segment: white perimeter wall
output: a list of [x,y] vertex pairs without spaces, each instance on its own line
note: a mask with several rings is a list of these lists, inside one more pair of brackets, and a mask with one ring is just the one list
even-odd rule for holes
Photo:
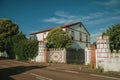
[[0,57],[6,57],[7,59],[8,56],[5,50],[4,52],[0,52]]
[[[100,66],[104,68],[104,71],[120,71],[120,53],[111,53],[107,54],[107,57],[102,57],[104,58],[101,57],[97,57],[96,55],[96,67]],[[97,53],[97,55],[98,55],[98,54]]]

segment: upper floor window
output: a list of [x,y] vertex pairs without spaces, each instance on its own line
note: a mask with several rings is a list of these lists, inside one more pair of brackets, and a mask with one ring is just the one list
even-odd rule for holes
[[86,33],[86,42],[88,42],[88,35]]
[[74,40],[74,31],[71,31],[71,39]]
[[82,25],[80,23],[80,28],[82,28]]
[[47,32],[43,33],[43,41],[46,41],[46,33]]
[[88,43],[87,42],[86,47],[88,47]]
[[80,33],[80,41],[82,41],[82,33]]
[[37,40],[37,36],[35,35],[31,35],[30,38],[30,40]]

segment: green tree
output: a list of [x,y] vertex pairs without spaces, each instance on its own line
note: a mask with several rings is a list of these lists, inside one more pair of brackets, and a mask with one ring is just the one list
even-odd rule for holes
[[[16,47],[15,45],[18,45],[18,43],[24,40],[28,40],[27,39],[23,33],[21,32],[11,37],[7,37],[5,40],[5,49],[9,57],[10,58],[15,59],[16,57],[17,52],[15,51]],[[22,44],[19,44],[20,47],[21,45],[24,46]],[[19,51],[20,51],[20,50],[19,49]],[[21,54],[22,54],[22,53],[21,52]]]
[[38,52],[38,41],[30,41],[30,40],[26,38],[25,34],[24,34],[21,32],[19,32],[19,28],[17,24],[13,23],[10,19],[0,19],[0,52],[1,52],[5,50],[6,50],[7,54],[8,54],[9,58],[23,60],[28,60],[32,59],[37,56]]
[[120,49],[120,24],[115,24],[117,25],[112,25],[112,27],[110,27],[110,28],[106,30],[107,31],[102,34],[104,35],[108,35],[110,38],[110,49],[113,50],[113,49],[118,50]]
[[37,56],[38,54],[38,41],[34,40],[36,41],[26,40],[22,40],[20,41],[16,44],[14,46],[14,51],[16,54],[16,59],[21,60],[30,60]]
[[18,29],[18,25],[14,23],[9,19],[0,19],[0,52],[3,52],[5,49],[5,42],[6,38],[11,37],[14,35],[18,34],[19,33]]
[[60,27],[59,27],[52,29],[48,34],[47,38],[48,44],[47,42],[47,47],[56,48],[69,48],[72,42],[68,37],[68,36],[67,32],[63,31]]

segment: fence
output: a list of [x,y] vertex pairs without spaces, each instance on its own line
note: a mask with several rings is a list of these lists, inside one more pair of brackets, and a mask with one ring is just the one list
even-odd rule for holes
[[67,50],[67,56],[66,54],[67,63],[80,64],[84,64],[85,62],[85,57],[84,50],[80,49],[82,50]]
[[102,58],[104,59],[97,57],[97,66],[100,66],[104,68],[104,71],[120,71],[120,52],[118,53],[117,54],[115,50],[114,49],[113,53],[108,53],[106,58]]
[[84,50],[77,50],[71,49],[67,50],[64,48],[52,48],[46,49],[45,47],[45,43],[40,42],[39,45],[38,52],[38,56],[37,54],[36,58],[35,58],[31,61],[40,62],[45,62],[46,64],[46,62],[61,63],[71,63],[80,64],[84,64],[85,63],[85,59]]
[[47,55],[48,58],[47,59],[48,62],[53,62],[62,63],[66,63],[66,52],[65,48],[49,48]]

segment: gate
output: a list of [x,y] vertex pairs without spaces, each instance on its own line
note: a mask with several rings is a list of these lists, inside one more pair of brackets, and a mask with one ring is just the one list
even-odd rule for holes
[[48,59],[48,62],[61,63],[66,63],[66,50],[63,48],[50,48],[48,52],[48,57],[47,55]]
[[84,50],[80,49],[82,50],[77,50],[79,51],[72,49],[74,50],[70,49],[72,50],[67,50],[67,54],[66,58],[67,60],[68,65],[69,64],[73,63],[71,64],[84,64],[85,62],[85,57]]

